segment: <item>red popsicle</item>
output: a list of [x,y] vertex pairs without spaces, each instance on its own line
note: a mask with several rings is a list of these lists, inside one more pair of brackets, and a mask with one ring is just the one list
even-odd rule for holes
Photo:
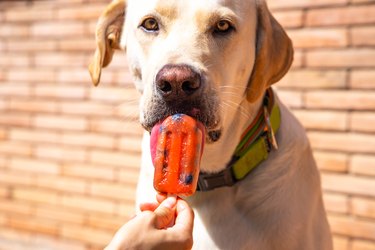
[[163,122],[159,123],[153,127],[151,134],[151,154],[153,163],[155,168],[154,177],[154,188],[159,192],[163,193],[188,196],[193,194],[196,190],[200,166],[200,162],[203,151],[204,143],[204,128],[203,124],[188,115],[180,114],[176,114],[166,118]]

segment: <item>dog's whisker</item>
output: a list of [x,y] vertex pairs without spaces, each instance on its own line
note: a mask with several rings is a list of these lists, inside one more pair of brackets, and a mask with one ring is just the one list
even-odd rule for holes
[[241,115],[247,119],[252,115],[240,105],[239,105],[236,103],[232,102],[228,100],[225,101],[221,103],[226,106],[227,106],[227,107],[240,112],[240,116]]

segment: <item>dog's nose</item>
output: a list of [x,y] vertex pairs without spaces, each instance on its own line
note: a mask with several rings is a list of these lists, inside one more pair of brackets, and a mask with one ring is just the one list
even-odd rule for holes
[[201,88],[201,79],[200,74],[196,72],[193,68],[187,65],[165,65],[158,73],[156,77],[156,87],[158,92],[167,100],[185,99],[192,96],[197,93],[198,93]]

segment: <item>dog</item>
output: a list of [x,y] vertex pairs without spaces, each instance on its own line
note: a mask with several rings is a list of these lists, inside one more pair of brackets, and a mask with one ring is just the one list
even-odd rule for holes
[[[101,69],[110,63],[115,50],[125,50],[136,87],[142,95],[140,102],[140,122],[146,131],[144,135],[141,172],[137,192],[137,202],[150,201],[156,196],[153,187],[153,166],[151,162],[149,145],[150,137],[149,132],[156,123],[173,114],[182,113],[192,116],[204,124],[206,141],[201,163],[201,174],[198,183],[199,190],[193,196],[186,198],[195,211],[194,231],[194,249],[254,249],[258,250],[273,249],[305,249],[317,250],[332,249],[332,240],[322,199],[319,174],[304,129],[272,90],[271,85],[280,80],[290,68],[293,58],[293,49],[291,41],[283,29],[271,14],[264,0],[211,0],[193,1],[171,0],[114,0],[107,7],[99,19],[96,32],[96,51],[89,68],[94,85],[100,82]],[[236,155],[240,144],[244,144],[245,156]],[[261,132],[254,135],[253,128]],[[256,138],[252,142],[247,136]]]

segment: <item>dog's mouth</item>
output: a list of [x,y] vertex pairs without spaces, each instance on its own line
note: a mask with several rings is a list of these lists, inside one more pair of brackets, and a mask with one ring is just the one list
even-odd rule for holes
[[162,121],[169,116],[176,114],[185,114],[190,116],[196,119],[203,124],[205,128],[206,140],[207,143],[211,143],[215,142],[219,140],[221,136],[220,120],[218,114],[215,98],[196,98],[192,100],[185,100],[175,101],[172,103],[168,102],[161,98],[158,98],[158,96],[154,96],[150,102],[148,106],[143,113],[143,116],[141,120],[142,125],[147,131],[151,132],[152,128],[158,123]]

